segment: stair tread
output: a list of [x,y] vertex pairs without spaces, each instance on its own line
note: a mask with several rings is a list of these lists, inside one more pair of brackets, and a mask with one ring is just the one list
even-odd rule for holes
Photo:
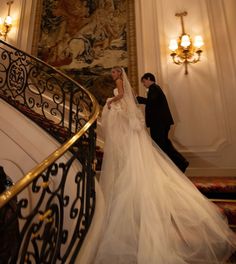
[[232,193],[236,193],[236,177],[191,177],[190,179],[201,192],[213,192]]

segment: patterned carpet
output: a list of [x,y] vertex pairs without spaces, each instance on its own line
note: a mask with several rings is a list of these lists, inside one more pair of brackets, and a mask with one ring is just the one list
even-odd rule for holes
[[[218,206],[222,212],[227,218],[230,228],[236,232],[236,177],[191,177],[190,180],[192,181],[202,194],[203,194]],[[227,263],[236,264],[236,251]]]
[[217,205],[227,217],[228,219],[229,224],[231,227],[236,229],[236,177],[190,177],[191,180],[196,186],[202,194],[203,194]]
[[209,198],[216,199],[231,199],[235,200],[236,198],[236,177],[191,177],[192,182],[193,182],[200,191]]

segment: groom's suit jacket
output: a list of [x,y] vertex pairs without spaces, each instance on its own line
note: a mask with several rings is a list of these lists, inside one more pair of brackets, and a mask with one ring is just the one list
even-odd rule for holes
[[175,124],[174,123],[168,104],[166,97],[164,93],[160,87],[155,83],[153,83],[149,88],[147,95],[147,98],[142,97],[137,95],[137,99],[138,103],[146,105],[145,110],[145,114],[146,126],[148,127],[165,126],[169,126],[173,124]]

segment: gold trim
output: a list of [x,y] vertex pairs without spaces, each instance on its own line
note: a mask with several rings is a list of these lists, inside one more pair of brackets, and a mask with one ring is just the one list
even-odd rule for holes
[[39,185],[44,189],[46,189],[49,185],[49,181],[45,182],[43,182]]
[[43,214],[40,214],[39,217],[39,221],[42,222],[46,220],[46,218],[47,220],[49,216],[50,217],[52,213],[52,210],[50,209],[48,210]]
[[236,200],[230,199],[209,199],[210,201],[215,202],[231,202],[236,203]]
[[36,56],[37,56],[38,44],[40,36],[41,20],[42,16],[43,4],[43,0],[38,0],[37,2],[35,14],[34,32],[33,36],[32,45],[31,53]]
[[127,0],[128,16],[127,21],[129,22],[127,23],[128,33],[127,41],[128,47],[128,74],[131,85],[137,94],[138,92],[138,81],[139,83],[138,77],[138,73],[137,64],[138,66],[137,59],[137,52],[136,37],[136,33],[135,14],[135,2],[136,1],[132,0],[133,1]]

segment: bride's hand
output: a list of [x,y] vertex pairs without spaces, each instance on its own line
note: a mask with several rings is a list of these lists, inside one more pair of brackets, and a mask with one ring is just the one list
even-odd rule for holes
[[111,101],[108,101],[107,104],[108,109],[110,110],[111,108]]

